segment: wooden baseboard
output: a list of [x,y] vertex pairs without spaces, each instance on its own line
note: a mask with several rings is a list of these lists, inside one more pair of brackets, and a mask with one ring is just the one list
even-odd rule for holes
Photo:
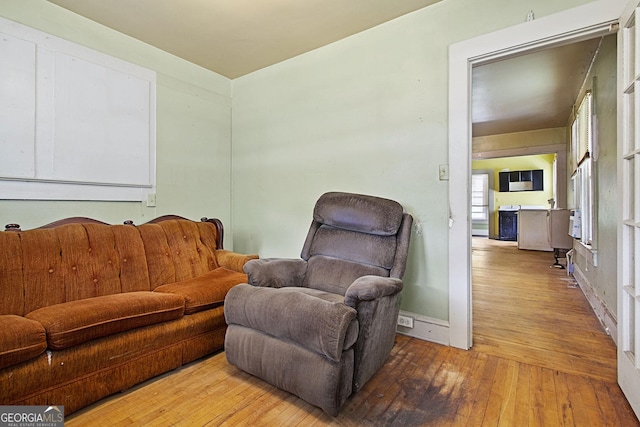
[[401,310],[399,315],[413,318],[413,328],[397,325],[397,332],[401,334],[444,345],[449,345],[449,322],[438,319],[432,318]]
[[574,268],[573,275],[592,308],[607,334],[610,335],[616,345],[618,344],[617,325],[616,317],[612,314],[604,302],[599,296],[595,290],[591,285],[585,275],[580,269],[578,265],[574,264]]

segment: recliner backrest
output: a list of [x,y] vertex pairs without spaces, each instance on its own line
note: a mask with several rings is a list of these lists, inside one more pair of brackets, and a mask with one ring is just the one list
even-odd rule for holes
[[348,287],[355,279],[364,275],[388,276],[401,278],[405,270],[410,230],[412,221],[411,216],[403,212],[403,207],[397,202],[387,199],[363,195],[335,192],[323,194],[319,199],[314,209],[313,220],[300,257],[308,262],[304,286],[344,295]]

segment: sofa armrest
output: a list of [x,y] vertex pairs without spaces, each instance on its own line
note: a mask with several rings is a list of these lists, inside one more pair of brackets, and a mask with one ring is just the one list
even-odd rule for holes
[[345,304],[355,309],[360,301],[371,301],[382,297],[395,295],[401,291],[403,287],[403,283],[401,279],[387,277],[383,277],[371,275],[367,275],[357,279],[350,285],[345,294]]
[[234,271],[242,273],[243,271],[243,265],[250,260],[258,258],[258,255],[253,254],[249,255],[241,254],[226,250],[216,250],[216,257],[219,265],[224,268]]
[[6,367],[18,364],[34,358],[41,354],[46,350],[47,346],[46,332],[44,327],[39,322],[15,315],[0,315],[0,370]]
[[276,288],[301,286],[305,276],[307,267],[307,262],[301,259],[265,258],[266,259],[250,260],[244,267],[244,271],[248,276],[250,284],[255,286]]

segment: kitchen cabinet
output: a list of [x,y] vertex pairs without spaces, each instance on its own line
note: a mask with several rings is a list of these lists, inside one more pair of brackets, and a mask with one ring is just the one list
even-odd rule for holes
[[499,174],[499,191],[502,192],[527,191],[542,191],[544,186],[544,177],[543,170],[525,170],[521,171],[501,172]]
[[514,210],[499,210],[499,240],[512,241],[516,241],[518,236],[518,212]]

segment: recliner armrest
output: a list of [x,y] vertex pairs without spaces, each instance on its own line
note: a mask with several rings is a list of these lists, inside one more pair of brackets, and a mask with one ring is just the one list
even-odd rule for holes
[[301,259],[267,258],[262,259],[251,260],[244,265],[244,271],[248,276],[249,280],[249,284],[256,286],[277,288],[293,286],[301,286],[307,269],[307,262]]
[[345,295],[345,305],[356,308],[359,301],[371,301],[382,297],[395,295],[401,291],[403,287],[403,283],[401,279],[387,277],[383,277],[371,275],[367,275],[356,279],[348,288]]

